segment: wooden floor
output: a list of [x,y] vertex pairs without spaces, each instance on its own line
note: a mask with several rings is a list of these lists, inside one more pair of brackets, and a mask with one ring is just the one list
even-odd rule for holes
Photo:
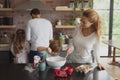
[[117,60],[115,61],[118,61],[118,64],[116,65],[110,65],[111,61],[112,63],[112,58],[101,58],[101,62],[105,69],[111,76],[117,80],[120,80],[120,57],[115,59]]

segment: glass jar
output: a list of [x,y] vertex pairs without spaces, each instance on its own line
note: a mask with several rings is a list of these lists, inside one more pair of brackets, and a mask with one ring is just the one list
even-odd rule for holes
[[57,25],[60,25],[58,26],[62,25],[62,24],[61,20],[58,20]]
[[11,7],[10,2],[9,0],[5,0],[4,2],[4,6],[2,7],[6,8],[10,8]]
[[65,39],[64,35],[63,35],[59,37],[60,44],[65,44]]
[[69,8],[74,8],[74,1],[72,0],[70,0],[69,4]]
[[4,17],[4,25],[13,25],[13,17],[11,16],[8,16]]
[[80,18],[78,17],[79,18],[75,18],[75,23],[76,25],[80,24]]
[[0,8],[3,8],[3,4],[0,3]]

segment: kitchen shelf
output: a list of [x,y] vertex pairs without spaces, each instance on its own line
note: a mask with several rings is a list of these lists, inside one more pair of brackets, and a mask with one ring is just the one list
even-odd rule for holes
[[11,8],[0,8],[0,11],[13,11],[13,9]]
[[56,24],[55,28],[69,28],[67,29],[71,28],[75,28],[77,26],[73,25],[59,25],[61,26],[57,25]]
[[3,28],[1,29],[8,28],[15,28],[17,26],[13,25],[2,25],[1,24],[0,29]]
[[[74,11],[74,9],[73,8],[63,7],[56,7],[55,10],[58,11]],[[76,8],[75,11],[81,11],[81,9],[80,8]]]

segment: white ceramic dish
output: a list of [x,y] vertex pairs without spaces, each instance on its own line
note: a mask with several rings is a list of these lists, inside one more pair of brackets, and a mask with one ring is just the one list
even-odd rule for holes
[[54,56],[46,58],[47,64],[53,68],[54,69],[60,69],[63,65],[64,67],[64,65],[66,62],[66,58],[65,57],[57,56],[52,57]]

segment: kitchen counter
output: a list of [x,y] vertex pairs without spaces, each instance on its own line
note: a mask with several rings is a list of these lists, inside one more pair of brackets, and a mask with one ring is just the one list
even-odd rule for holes
[[9,51],[10,49],[10,44],[0,44],[0,51]]
[[[67,77],[68,78],[64,78],[56,77],[54,73],[54,70],[50,68],[45,71],[34,72],[33,74],[33,72],[31,73],[25,70],[24,69],[24,68],[26,64],[0,64],[0,80],[116,80],[112,78],[106,71],[106,70],[99,71],[97,68],[94,68],[94,70],[87,73],[88,74],[83,74],[79,73],[74,70],[73,74],[72,75]],[[77,66],[81,64],[74,64],[68,63],[64,65],[67,66],[72,66],[75,70],[76,65]]]
[[13,62],[13,56],[10,50],[10,44],[0,44],[0,64],[3,63],[9,63]]

